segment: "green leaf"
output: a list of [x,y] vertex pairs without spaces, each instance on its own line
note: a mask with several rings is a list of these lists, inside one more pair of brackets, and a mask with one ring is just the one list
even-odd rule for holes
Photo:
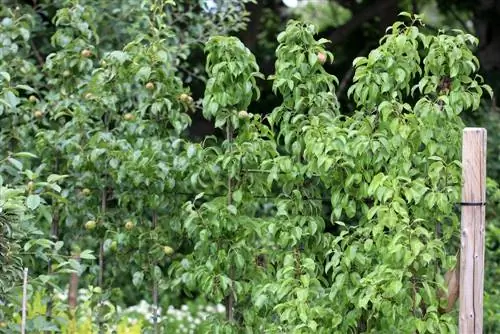
[[17,169],[21,171],[23,169],[23,165],[20,161],[13,158],[8,157],[10,158],[6,159]]
[[68,177],[68,175],[60,175],[52,174],[48,176],[47,181],[47,182],[52,183],[59,181]]
[[231,204],[232,205],[228,205],[227,208],[228,212],[229,212],[234,215],[237,215],[237,210],[236,206],[235,206]]
[[138,271],[133,274],[132,282],[135,287],[137,287],[141,286],[142,282],[143,282],[144,274],[142,271]]
[[26,199],[26,205],[29,209],[34,210],[38,208],[41,202],[41,199],[39,195],[30,194]]
[[80,253],[79,257],[82,259],[89,260],[94,260],[96,259],[94,255],[93,255],[91,250],[84,250],[84,251]]

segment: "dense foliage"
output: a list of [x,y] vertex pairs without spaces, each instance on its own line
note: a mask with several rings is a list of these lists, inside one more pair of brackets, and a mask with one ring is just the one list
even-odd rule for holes
[[[44,29],[32,7],[2,7],[0,29],[0,159],[0,215],[2,266],[0,281],[0,332],[19,332],[21,259],[30,270],[29,329],[84,333],[102,331],[157,333],[162,332],[282,332],[305,333],[456,332],[457,313],[448,309],[443,274],[455,265],[458,246],[460,185],[461,114],[479,109],[484,91],[492,92],[477,73],[480,64],[472,51],[478,39],[457,30],[430,35],[423,32],[419,16],[403,14],[404,22],[394,22],[375,49],[354,61],[354,82],[347,91],[356,109],[343,111],[336,95],[338,80],[323,67],[334,59],[313,25],[291,20],[277,38],[275,73],[267,78],[281,104],[272,110],[254,113],[250,106],[260,95],[259,86],[264,80],[254,55],[238,38],[225,36],[244,27],[243,1],[231,1],[220,7],[190,8],[190,1],[164,1],[95,4],[91,1],[41,2],[39,11],[54,12],[53,24]],[[196,141],[190,133],[192,119],[200,114],[221,131]],[[485,301],[487,330],[497,330],[494,282],[488,281]],[[187,61],[202,44],[206,55],[205,74]],[[490,252],[497,252],[498,227],[491,225],[487,239]],[[188,85],[194,80],[204,82],[204,97],[195,99]],[[496,183],[490,180],[491,215],[500,201]],[[51,32],[50,44],[37,45],[34,36],[45,38]],[[77,305],[72,298],[79,285],[83,287]],[[486,268],[493,278],[499,269],[494,263]]]

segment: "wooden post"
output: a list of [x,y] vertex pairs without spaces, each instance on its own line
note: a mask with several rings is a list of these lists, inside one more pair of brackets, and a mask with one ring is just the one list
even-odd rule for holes
[[27,290],[28,272],[28,268],[24,268],[23,275],[23,286],[22,305],[22,309],[21,330],[21,334],[25,334],[26,327],[26,323],[27,303]]
[[486,147],[487,131],[482,128],[466,128],[463,132],[462,162],[463,174],[462,197],[461,228],[460,284],[459,334],[482,334],[483,322],[483,301],[485,237],[485,213],[486,191]]

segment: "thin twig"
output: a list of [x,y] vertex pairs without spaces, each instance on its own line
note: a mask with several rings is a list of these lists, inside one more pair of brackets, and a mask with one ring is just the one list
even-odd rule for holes
[[37,48],[33,40],[31,40],[30,43],[34,53],[34,55],[38,62],[41,67],[45,66],[44,65],[44,60]]
[[[354,65],[353,67],[352,63],[349,69],[344,75],[339,85],[339,88],[337,92],[337,98],[339,98],[343,93],[347,87],[347,85],[351,79],[354,73]],[[366,45],[356,56],[355,58],[362,56],[367,50],[367,49]]]

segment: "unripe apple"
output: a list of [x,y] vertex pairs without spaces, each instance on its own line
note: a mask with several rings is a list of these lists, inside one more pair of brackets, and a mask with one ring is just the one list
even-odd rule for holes
[[64,78],[65,77],[69,77],[71,74],[72,73],[68,70],[64,70],[62,74]]
[[326,62],[327,58],[326,54],[322,52],[319,52],[317,55],[318,61],[322,64],[324,64]]
[[125,225],[125,228],[128,230],[134,229],[132,228],[135,226],[133,222],[131,221],[127,221]]
[[174,249],[172,247],[168,246],[164,246],[163,251],[164,249],[164,253],[168,256],[172,255],[174,253]]
[[149,82],[145,85],[146,89],[150,90],[153,90],[154,88],[155,87],[153,82]]
[[117,249],[117,243],[116,241],[112,241],[109,248],[111,251],[116,251]]
[[88,49],[85,49],[81,51],[81,56],[87,58],[91,57],[92,56],[92,52]]
[[123,116],[126,121],[131,121],[135,120],[135,115],[131,113],[127,113]]
[[41,110],[37,110],[34,112],[34,116],[39,119],[43,117],[44,114],[43,113]]
[[96,226],[96,221],[92,220],[90,220],[85,223],[85,229],[88,230],[93,230]]
[[89,188],[85,188],[82,190],[82,194],[85,196],[86,196],[90,195],[91,191]]
[[29,98],[29,101],[32,103],[34,103],[38,101],[37,97],[33,95],[32,94]]

